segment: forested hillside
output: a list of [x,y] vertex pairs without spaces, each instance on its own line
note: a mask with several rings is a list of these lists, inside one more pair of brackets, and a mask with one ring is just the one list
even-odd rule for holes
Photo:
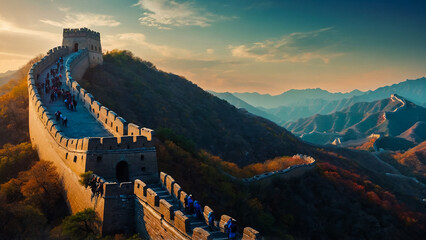
[[51,163],[43,161],[39,161],[37,153],[32,147],[29,141],[28,124],[28,93],[26,75],[31,64],[39,58],[36,58],[18,71],[19,78],[14,78],[0,88],[0,127],[0,232],[0,239],[47,239],[50,235],[49,231],[54,227],[61,224],[62,218],[69,213],[66,204],[61,194],[63,190],[59,177]]
[[205,149],[227,161],[234,162],[242,166],[252,163],[261,162],[280,156],[286,156],[304,152],[306,146],[289,132],[270,121],[238,109],[227,102],[208,93],[184,78],[170,73],[166,73],[158,70],[150,63],[134,58],[130,52],[114,51],[104,56],[104,64],[88,70],[80,84],[104,104],[130,122],[135,122],[140,125],[155,129],[168,128],[192,141],[197,148]]

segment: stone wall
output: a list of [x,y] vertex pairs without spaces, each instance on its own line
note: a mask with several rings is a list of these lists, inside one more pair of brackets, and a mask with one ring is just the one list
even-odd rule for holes
[[[115,183],[111,182],[104,185],[104,195],[99,197],[93,196],[92,192],[79,184],[79,174],[91,170],[104,177],[115,178],[115,165],[120,161],[125,161],[129,163],[129,174],[134,178],[140,178],[150,182],[158,179],[157,165],[155,148],[148,142],[147,138],[141,135],[112,137],[108,138],[87,138],[75,139],[66,137],[58,128],[52,113],[49,113],[43,103],[36,86],[38,76],[48,67],[53,64],[60,57],[71,53],[68,47],[60,47],[52,49],[41,61],[34,64],[30,70],[28,76],[29,108],[29,127],[32,144],[36,148],[41,159],[53,162],[65,187],[65,195],[69,206],[73,213],[89,208],[94,208],[102,220],[102,233],[134,232],[134,199],[132,183]],[[87,51],[82,50],[74,54],[75,58],[66,63],[67,77],[67,85],[78,89],[78,83],[72,80],[72,73],[87,70]]]

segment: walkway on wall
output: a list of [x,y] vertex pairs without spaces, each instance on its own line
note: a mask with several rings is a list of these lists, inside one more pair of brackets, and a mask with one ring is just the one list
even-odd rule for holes
[[[67,117],[68,122],[66,127],[62,126],[60,122],[56,123],[59,130],[62,131],[65,136],[69,138],[99,137],[109,137],[113,135],[98,122],[84,106],[81,100],[77,99],[77,111],[72,111],[66,108],[65,104],[61,96],[51,104],[50,101],[50,91],[47,95],[43,90],[41,96],[43,104],[47,109],[51,117],[55,118],[54,113],[59,110],[63,114]],[[77,53],[72,53],[64,57],[64,70],[61,72],[62,76],[62,87],[65,91],[70,90],[66,84],[65,64],[68,58],[74,54],[79,54]],[[53,68],[56,68],[56,65],[52,65],[43,71],[38,80],[39,84],[45,81],[47,73]]]
[[[197,227],[203,228],[205,230],[209,232],[212,239],[220,240],[224,239],[228,239],[226,234],[222,232],[221,232],[217,229],[211,233],[208,226],[203,220],[201,220],[194,216],[186,213],[182,206],[180,204],[173,196],[169,194],[167,190],[163,188],[161,184],[160,183],[158,184],[150,184],[146,187],[153,189],[160,199],[158,200],[163,199],[165,200],[173,206],[175,210],[181,210],[184,215],[189,218],[190,224],[190,230],[189,234],[192,235],[193,229]],[[216,221],[220,220],[221,219],[216,219]]]

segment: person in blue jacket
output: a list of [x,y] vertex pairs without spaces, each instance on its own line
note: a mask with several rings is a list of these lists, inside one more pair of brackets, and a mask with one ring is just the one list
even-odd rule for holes
[[203,215],[202,211],[201,206],[196,199],[194,202],[195,213],[197,217],[197,218],[201,219],[203,218],[202,214]]
[[194,210],[194,203],[192,198],[192,194],[191,196],[190,194],[187,200],[188,208],[189,214],[193,214]]

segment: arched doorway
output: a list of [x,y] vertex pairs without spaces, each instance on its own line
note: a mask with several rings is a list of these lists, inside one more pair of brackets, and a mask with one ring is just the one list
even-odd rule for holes
[[74,52],[77,52],[78,50],[78,43],[75,43],[74,46]]
[[116,169],[116,178],[118,182],[125,182],[129,181],[129,176],[128,163],[125,161],[121,161],[117,164]]

